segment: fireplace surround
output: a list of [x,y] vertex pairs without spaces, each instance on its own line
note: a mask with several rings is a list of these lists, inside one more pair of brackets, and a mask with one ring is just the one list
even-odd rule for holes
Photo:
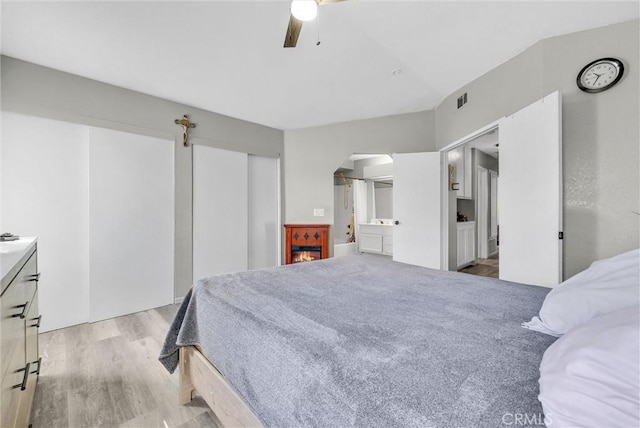
[[289,224],[285,224],[285,262],[287,264],[324,259],[328,257],[328,233],[329,225]]

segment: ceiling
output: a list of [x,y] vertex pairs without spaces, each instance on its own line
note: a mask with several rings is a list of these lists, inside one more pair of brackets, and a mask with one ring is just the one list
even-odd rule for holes
[[495,129],[493,130],[481,135],[478,137],[467,143],[467,147],[474,148],[485,153],[486,154],[495,158],[498,158],[499,154],[499,130]]
[[40,2],[3,0],[2,5],[2,54],[234,117],[280,129],[292,129],[432,109],[446,96],[544,38],[638,18],[638,1],[498,2],[471,1],[461,2],[353,0],[321,6],[319,21],[305,23],[296,48],[282,48],[289,17],[289,1],[218,1],[190,2],[182,1]]

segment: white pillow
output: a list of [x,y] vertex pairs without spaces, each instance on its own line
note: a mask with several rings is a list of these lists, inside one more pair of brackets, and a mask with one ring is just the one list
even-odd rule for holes
[[596,318],[577,327],[559,339],[546,350],[540,366],[540,392],[539,397],[545,416],[545,423],[549,428],[564,427],[640,427],[640,306],[632,306]]
[[540,310],[539,317],[533,317],[530,322],[523,323],[523,327],[556,336],[560,336],[575,327],[591,319],[618,309],[633,305],[640,304],[640,249],[636,249],[611,258],[594,262],[589,268],[570,278],[554,288],[547,295]]

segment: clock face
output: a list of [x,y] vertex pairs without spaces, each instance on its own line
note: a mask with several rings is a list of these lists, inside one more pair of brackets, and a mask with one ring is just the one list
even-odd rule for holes
[[577,85],[583,91],[591,93],[600,92],[610,88],[620,80],[623,74],[624,68],[621,61],[613,58],[604,58],[592,62],[586,65],[579,73],[577,79]]

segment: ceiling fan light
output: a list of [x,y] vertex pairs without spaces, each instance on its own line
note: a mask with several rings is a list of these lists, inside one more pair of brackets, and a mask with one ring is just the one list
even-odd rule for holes
[[297,19],[301,21],[309,21],[315,19],[317,15],[317,8],[318,6],[315,0],[293,0],[291,4],[291,14]]

